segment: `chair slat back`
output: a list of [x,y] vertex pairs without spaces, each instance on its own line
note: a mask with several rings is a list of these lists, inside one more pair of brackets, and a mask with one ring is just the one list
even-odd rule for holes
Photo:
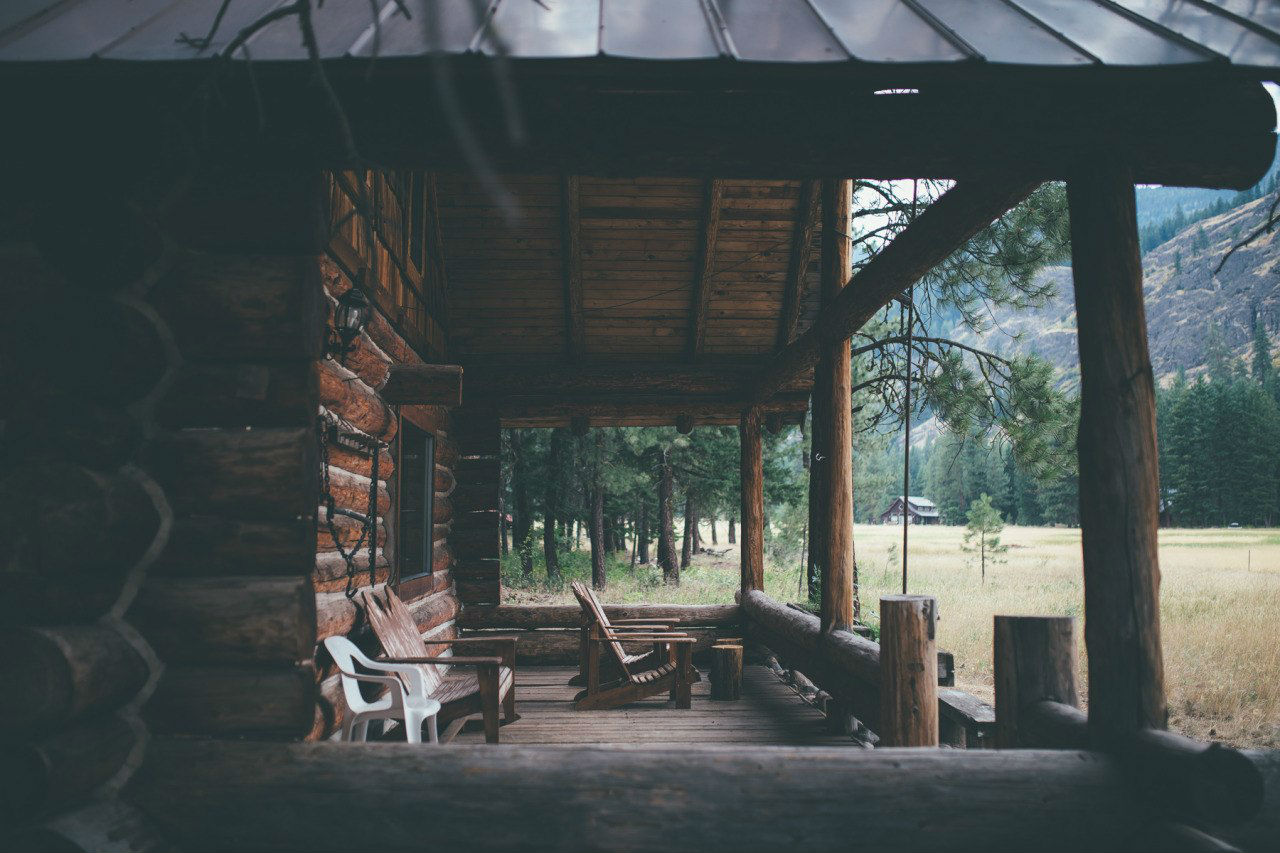
[[[388,658],[426,657],[430,655],[408,608],[390,588],[384,587],[381,591],[365,590],[361,592],[370,625]],[[428,696],[433,693],[442,680],[441,668],[433,664],[420,665]]]
[[634,677],[626,663],[626,653],[621,643],[613,638],[614,630],[608,619],[603,606],[592,590],[580,581],[574,581],[571,586],[575,595],[583,609],[585,614],[595,622],[604,636],[610,640],[606,645],[611,651],[616,661],[629,681]]

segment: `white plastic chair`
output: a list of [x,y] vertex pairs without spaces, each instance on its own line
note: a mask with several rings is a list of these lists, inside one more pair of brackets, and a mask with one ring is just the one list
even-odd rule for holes
[[[380,719],[394,719],[403,721],[408,743],[421,743],[422,725],[427,722],[428,742],[438,744],[437,715],[441,707],[438,701],[427,698],[421,672],[417,666],[392,664],[372,660],[366,656],[347,637],[335,636],[324,639],[324,645],[340,671],[344,697],[347,707],[342,728],[342,741],[366,741],[369,720]],[[359,689],[359,681],[385,685],[388,689],[382,696],[372,701],[365,700]],[[365,668],[384,674],[369,674],[357,671],[356,663]]]

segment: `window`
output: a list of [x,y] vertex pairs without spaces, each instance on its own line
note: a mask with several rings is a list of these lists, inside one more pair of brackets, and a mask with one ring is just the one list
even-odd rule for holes
[[398,436],[399,459],[397,465],[397,574],[400,581],[431,574],[433,558],[434,436],[401,418]]

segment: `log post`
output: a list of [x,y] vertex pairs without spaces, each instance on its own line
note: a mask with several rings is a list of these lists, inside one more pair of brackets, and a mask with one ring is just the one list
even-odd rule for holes
[[880,599],[881,634],[880,638],[881,716],[879,732],[882,746],[939,746],[939,736],[935,626],[937,602],[933,596],[909,595],[890,595]]
[[1081,410],[1078,439],[1080,500],[1085,594],[1085,635],[1089,666],[1089,720],[1093,737],[1143,728],[1165,728],[1166,716],[1158,601],[1160,579],[1157,554],[1158,482],[1154,385],[1148,350],[1143,298],[1143,286],[1132,177],[1122,170],[1102,168],[1079,175],[1068,183],[1074,282],[1081,378]]
[[1019,721],[1022,711],[1035,703],[1048,700],[1078,707],[1076,680],[1077,657],[1076,620],[1072,617],[998,616],[994,620],[994,662],[997,747],[1035,746],[1029,733],[1020,728]]
[[744,651],[742,644],[717,643],[712,649],[712,659],[710,685],[711,689],[711,698],[714,700],[729,701],[741,699],[743,659]]
[[741,585],[743,592],[750,590],[763,590],[763,502],[761,426],[759,409],[754,407],[743,411],[739,427],[740,436],[742,537],[741,548]]
[[[823,482],[823,511],[826,515],[823,563],[821,567],[821,594],[820,617],[822,631],[850,629],[853,623],[853,539],[850,345],[848,336],[824,345],[816,371],[825,375],[817,392],[826,396],[821,411],[825,421],[825,447],[828,457]],[[822,185],[823,213],[820,265],[823,302],[832,303],[848,281],[851,259],[851,248],[848,236],[851,207],[851,182],[844,180],[824,180]]]

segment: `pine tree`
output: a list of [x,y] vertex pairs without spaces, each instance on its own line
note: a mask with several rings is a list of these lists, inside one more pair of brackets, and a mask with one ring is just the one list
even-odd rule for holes
[[988,562],[995,563],[1008,550],[1008,546],[1001,543],[999,538],[1004,526],[1000,513],[992,504],[990,496],[984,493],[972,503],[966,515],[968,523],[963,538],[962,550],[978,554],[981,570],[981,583],[985,584],[985,572]]
[[1262,318],[1255,307],[1253,311],[1253,325],[1254,333],[1252,347],[1252,377],[1265,389],[1270,390],[1274,377],[1274,368],[1271,355],[1271,343]]

